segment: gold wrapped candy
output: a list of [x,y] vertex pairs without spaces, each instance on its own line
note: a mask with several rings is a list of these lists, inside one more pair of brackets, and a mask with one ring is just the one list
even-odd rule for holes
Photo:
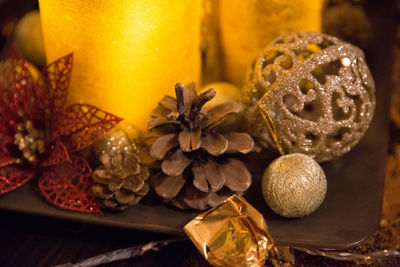
[[199,215],[185,226],[184,230],[200,252],[210,263],[216,266],[263,266],[268,256],[268,252],[273,246],[273,241],[268,231],[267,225],[262,215],[241,196],[233,195],[219,206],[209,210]]

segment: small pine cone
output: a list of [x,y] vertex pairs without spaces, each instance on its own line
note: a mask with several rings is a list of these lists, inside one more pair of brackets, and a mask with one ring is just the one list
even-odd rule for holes
[[240,105],[235,102],[228,102],[217,105],[202,112],[202,107],[215,96],[215,90],[209,89],[198,96],[194,84],[187,85],[177,84],[175,88],[176,92],[176,99],[170,96],[165,96],[159,103],[158,107],[153,110],[152,118],[149,122],[149,131],[157,132],[158,136],[150,148],[150,155],[161,161],[161,175],[155,179],[154,186],[155,192],[166,201],[180,208],[192,208],[201,210],[218,205],[233,193],[240,194],[247,190],[251,183],[251,176],[244,163],[232,157],[233,152],[245,154],[253,150],[254,142],[249,134],[236,132],[228,133],[220,133],[216,127],[230,115],[240,112]]
[[118,210],[122,211],[133,205],[137,204],[149,191],[149,187],[147,180],[149,176],[149,172],[147,167],[139,163],[139,159],[132,147],[126,134],[121,131],[116,131],[109,135],[98,145],[97,150],[101,149],[100,161],[102,165],[96,168],[92,176],[94,183],[92,190],[99,200],[104,209]]

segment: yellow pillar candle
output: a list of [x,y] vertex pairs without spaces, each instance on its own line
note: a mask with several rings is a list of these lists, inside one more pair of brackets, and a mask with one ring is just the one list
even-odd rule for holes
[[199,82],[201,69],[200,41],[201,29],[201,0],[83,0],[39,0],[45,47],[48,63],[73,51],[74,55],[74,64],[69,94],[69,102],[83,102],[94,105],[120,116],[141,129],[145,129],[152,110],[166,93],[174,96],[174,86],[176,82],[187,83],[192,81]]
[[226,80],[242,87],[246,72],[257,55],[262,48],[279,35],[290,32],[303,31],[320,31],[321,27],[321,11],[324,0],[221,0],[219,5],[220,27],[222,51],[222,61],[223,75]]

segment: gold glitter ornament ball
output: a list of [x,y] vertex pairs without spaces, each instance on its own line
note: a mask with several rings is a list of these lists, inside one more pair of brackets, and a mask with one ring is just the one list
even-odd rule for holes
[[[313,157],[317,162],[326,161],[342,155],[355,146],[366,131],[372,119],[375,107],[375,87],[373,79],[365,60],[364,53],[358,48],[329,35],[313,32],[302,32],[279,37],[266,47],[259,58],[253,63],[245,90],[245,103],[247,107],[246,116],[249,123],[249,131],[255,135],[263,146],[270,147],[280,147],[287,153],[303,153]],[[274,135],[267,126],[266,121],[271,120],[270,126],[276,130]],[[260,110],[263,110],[265,117],[261,116]]]
[[304,154],[299,153],[295,153],[280,157],[272,162],[265,171],[262,181],[262,190],[264,198],[270,208],[279,215],[286,217],[303,217],[312,213],[321,205],[325,197],[327,189],[327,181],[324,172],[318,163],[310,157]]

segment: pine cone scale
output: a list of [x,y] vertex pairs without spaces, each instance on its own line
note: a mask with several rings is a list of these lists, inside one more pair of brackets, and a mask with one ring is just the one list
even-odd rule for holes
[[211,192],[209,195],[208,204],[213,207],[217,206],[223,202],[226,199],[231,196],[231,194],[230,192],[226,192],[220,193],[221,192],[215,193],[216,192]]
[[168,114],[173,110],[176,109],[177,104],[176,99],[170,96],[164,96],[164,97],[159,103],[157,107],[152,111],[151,115],[153,118],[158,117],[166,116]]
[[165,96],[159,103],[168,110],[170,111],[176,109],[177,105],[177,103],[176,99],[170,96]]
[[196,162],[193,165],[192,169],[194,177],[193,182],[194,186],[201,191],[205,192],[209,192],[209,189],[211,189],[211,192],[217,192],[223,187],[225,182],[225,178],[222,174],[218,165],[213,159],[209,158],[208,162],[203,165]]
[[219,166],[213,159],[209,159],[209,160],[204,166],[205,171],[207,180],[211,187],[211,191],[213,192],[217,192],[218,191],[224,186],[225,182],[225,178],[222,174]]
[[116,181],[113,179],[114,180],[110,180],[112,181],[108,183],[108,190],[112,191],[112,192],[120,190],[122,188],[122,184],[118,181]]
[[185,152],[190,152],[194,150],[197,150],[201,145],[201,129],[199,128],[196,130],[192,131],[188,131],[184,130],[179,133],[179,138],[178,136],[180,148]]
[[218,133],[210,134],[212,133],[207,133],[204,137],[201,144],[201,147],[205,149],[210,155],[217,156],[224,154],[227,151],[228,147],[228,141],[222,134]]
[[234,133],[229,133],[224,136],[228,139],[228,148],[227,153],[239,153],[246,154],[252,150],[254,146],[254,142],[250,135],[246,133],[242,133],[232,132]]
[[204,92],[195,99],[192,104],[190,109],[189,116],[188,120],[189,122],[190,129],[196,128],[199,126],[200,118],[200,112],[203,106],[209,101],[213,98],[215,97],[216,93],[214,89],[210,89],[205,92]]
[[112,197],[114,193],[108,190],[104,190],[106,189],[102,186],[100,185],[93,185],[92,190],[95,195],[101,196],[101,198],[106,199],[108,199]]
[[121,186],[125,189],[135,192],[139,190],[145,185],[145,181],[139,176],[131,176],[133,177],[129,177],[129,179],[126,179],[123,181]]
[[158,195],[166,199],[171,199],[178,195],[178,194],[187,181],[180,175],[181,176],[162,176],[157,179],[153,185],[155,190]]
[[185,155],[181,149],[179,149],[170,155],[162,162],[161,167],[162,171],[167,175],[172,176],[177,176],[182,174],[186,167],[192,163],[193,159],[190,158]]
[[[107,199],[103,201],[104,208],[105,207],[111,209],[116,209],[118,207],[118,203],[117,203],[114,201]],[[125,205],[124,206],[125,208]]]
[[194,184],[187,184],[185,188],[185,192],[183,200],[185,204],[192,208],[200,210],[205,210],[208,206],[209,194],[198,190],[192,185]]
[[177,134],[174,133],[170,134],[164,135],[156,139],[156,140],[152,146],[151,145],[150,152],[151,156],[159,160],[163,159],[168,151],[173,148],[179,145]]
[[241,108],[241,107],[238,103],[234,102],[228,102],[216,106],[209,109],[208,110],[205,117],[204,118],[201,122],[201,127],[203,128],[214,127],[218,125],[221,122],[228,116],[232,114],[240,112]]
[[[182,100],[184,109],[186,114],[186,117],[188,117],[189,112],[193,102],[197,97],[197,95],[194,83],[191,83],[185,86],[181,84],[177,85],[181,88],[178,89],[182,90],[182,94],[183,98]],[[186,90],[184,90],[184,87],[186,87]],[[180,102],[178,101],[177,101],[178,103]]]
[[236,159],[230,159],[225,163],[220,165],[221,170],[222,174],[225,178],[225,186],[226,186],[233,191],[243,192],[243,191],[247,190],[251,183],[251,176],[244,163]]
[[138,190],[134,192],[136,193],[136,194],[142,197],[146,195],[147,195],[148,191],[149,193],[150,188],[148,184],[143,184],[145,185]]
[[136,163],[140,160],[139,159],[135,154],[133,154],[128,156],[126,154],[124,157],[123,164],[124,168],[122,168],[121,173],[121,178],[123,179],[133,175],[136,175],[142,172],[140,164],[138,164]]
[[130,179],[125,179],[122,183],[122,187],[133,192],[137,193],[142,190],[143,187],[147,185],[147,183],[146,182],[149,176],[149,171],[147,167],[142,167],[139,175],[135,175],[128,178]]
[[170,124],[174,124],[178,125],[180,123],[174,120],[171,120],[166,117],[156,117],[158,118],[154,118],[149,121],[148,126],[149,130],[152,130],[162,125]]
[[118,203],[121,204],[128,204],[133,203],[134,199],[135,199],[135,195],[131,194],[130,193],[129,191],[121,190],[120,190],[116,192],[115,197]]
[[108,184],[109,180],[111,177],[111,176],[108,171],[104,166],[99,166],[93,173],[92,178],[96,181],[104,184]]
[[205,168],[201,165],[199,165],[196,161],[193,165],[192,170],[194,178],[193,179],[193,185],[198,189],[203,192],[206,192],[206,194],[209,190],[208,183],[207,181]]

